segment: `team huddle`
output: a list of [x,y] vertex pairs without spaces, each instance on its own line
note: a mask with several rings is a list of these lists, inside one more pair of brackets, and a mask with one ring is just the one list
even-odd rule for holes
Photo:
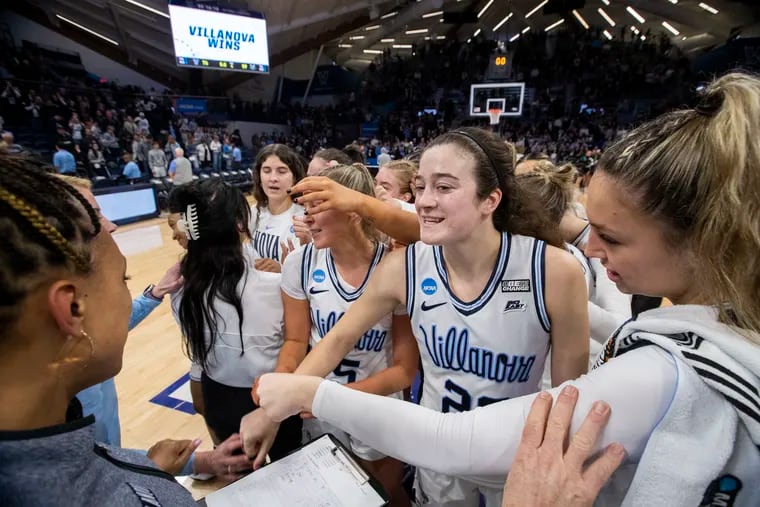
[[[185,251],[180,266],[184,284],[172,297],[172,307],[191,361],[194,398],[217,445],[236,436],[255,469],[328,432],[337,436],[383,486],[394,505],[458,507],[527,505],[506,479],[519,455],[522,430],[545,389],[556,399],[573,397],[577,411],[567,419],[572,431],[582,431],[586,415],[595,411],[610,420],[589,453],[603,455],[620,449],[617,471],[578,505],[717,505],[754,506],[760,503],[760,312],[754,298],[759,285],[760,151],[754,142],[760,129],[760,79],[732,73],[709,85],[699,107],[667,114],[636,129],[605,150],[593,176],[579,184],[573,168],[542,160],[518,160],[515,149],[490,131],[470,127],[451,130],[430,142],[417,161],[390,162],[373,178],[365,166],[344,159],[333,150],[319,151],[308,167],[293,150],[277,143],[260,150],[253,169],[255,203],[251,208],[242,192],[218,180],[197,180],[174,188],[169,200],[169,222]],[[82,234],[92,210],[78,201],[74,209],[85,225],[67,226],[60,234],[69,245],[106,240],[95,234]],[[631,315],[631,294],[666,297],[673,305]],[[113,362],[70,384],[71,394],[118,371]],[[167,504],[188,505],[179,492],[160,491]],[[69,250],[59,251],[57,269],[71,269]],[[412,488],[403,487],[407,464],[415,469]],[[50,205],[28,203],[43,216]],[[110,345],[111,359],[122,353]],[[104,361],[97,352],[88,361]]]

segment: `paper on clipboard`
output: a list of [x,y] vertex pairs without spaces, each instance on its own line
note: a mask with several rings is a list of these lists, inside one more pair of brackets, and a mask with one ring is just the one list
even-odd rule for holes
[[387,503],[376,490],[366,474],[343,449],[335,444],[329,435],[324,435],[291,454],[206,497],[205,502],[208,507],[242,507],[255,506],[278,507],[381,507]]

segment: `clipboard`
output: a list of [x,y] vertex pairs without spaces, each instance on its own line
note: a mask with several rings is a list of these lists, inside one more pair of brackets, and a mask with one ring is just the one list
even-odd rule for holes
[[318,437],[282,458],[215,492],[200,500],[197,504],[209,507],[247,507],[251,506],[274,507],[311,507],[317,505],[321,507],[382,507],[388,505],[390,499],[380,483],[360,465],[354,454],[333,435],[329,433]]

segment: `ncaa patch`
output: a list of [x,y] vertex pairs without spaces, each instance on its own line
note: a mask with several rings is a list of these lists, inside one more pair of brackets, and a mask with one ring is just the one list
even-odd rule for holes
[[422,281],[421,285],[421,289],[424,294],[429,295],[434,295],[437,291],[437,283],[431,278],[427,278]]
[[503,313],[509,313],[519,311],[525,311],[527,306],[526,304],[519,300],[509,300],[506,304]]
[[731,507],[735,504],[736,498],[743,485],[740,479],[732,475],[728,474],[720,477],[711,482],[706,491],[702,501],[699,507]]
[[531,283],[530,279],[516,279],[514,280],[502,280],[501,285],[501,290],[503,293],[520,292],[531,292]]
[[318,283],[324,282],[326,276],[324,271],[320,269],[318,269],[313,272],[312,277],[313,280]]

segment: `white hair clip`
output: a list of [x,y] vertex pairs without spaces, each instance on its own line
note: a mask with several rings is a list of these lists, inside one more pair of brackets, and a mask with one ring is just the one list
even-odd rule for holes
[[188,240],[197,240],[200,238],[197,209],[195,204],[191,204],[186,207],[186,212],[181,214],[181,218],[177,222],[177,226],[180,231],[184,232]]

